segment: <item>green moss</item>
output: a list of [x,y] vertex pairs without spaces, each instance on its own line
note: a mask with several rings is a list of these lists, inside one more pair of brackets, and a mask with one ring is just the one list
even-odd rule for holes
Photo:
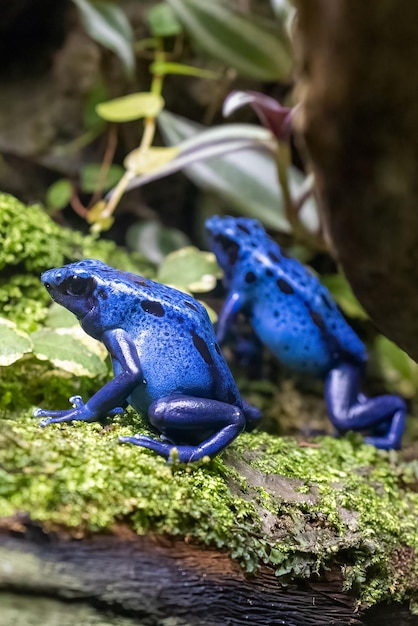
[[101,384],[105,384],[105,378],[76,377],[69,373],[55,368],[46,361],[38,361],[32,354],[8,367],[0,367],[1,382],[0,387],[0,411],[14,411],[26,409],[31,406],[68,406],[68,398],[74,395],[91,396]]
[[[416,483],[418,470],[415,463],[399,463],[396,454],[382,452],[362,444],[359,437],[338,439],[323,438],[311,447],[301,447],[296,441],[263,434],[242,434],[223,457],[190,466],[170,465],[150,451],[117,443],[117,435],[150,431],[137,415],[131,412],[105,429],[99,424],[68,424],[40,430],[36,421],[26,415],[3,419],[0,438],[0,516],[9,516],[20,510],[50,526],[66,526],[80,536],[83,532],[109,530],[117,522],[124,522],[140,534],[151,531],[180,536],[228,551],[250,573],[263,563],[273,566],[278,575],[305,577],[336,561],[342,564],[347,588],[353,587],[366,605],[385,599],[418,598],[417,535],[418,494],[407,486]],[[279,486],[287,476],[286,491]]]
[[23,330],[32,331],[45,319],[49,298],[39,280],[39,274],[47,269],[85,258],[93,257],[125,270],[149,276],[154,275],[154,267],[141,255],[137,253],[128,255],[126,251],[117,247],[112,241],[98,240],[96,236],[85,235],[61,226],[52,220],[39,205],[26,206],[11,195],[0,193],[0,307],[1,315],[15,321]]
[[37,329],[39,323],[44,321],[50,298],[39,279],[39,277],[28,274],[17,274],[3,278],[0,277],[0,309],[2,317],[11,319],[23,330],[27,332],[31,332]]
[[137,271],[147,274],[152,270],[152,266],[139,254],[129,255],[110,241],[99,241],[96,237],[83,235],[79,232],[62,227],[51,219],[40,205],[26,206],[11,195],[0,193],[0,271],[16,266],[28,273],[38,274],[49,268],[59,266],[68,261],[75,261],[92,256],[110,264],[114,263],[122,269]]

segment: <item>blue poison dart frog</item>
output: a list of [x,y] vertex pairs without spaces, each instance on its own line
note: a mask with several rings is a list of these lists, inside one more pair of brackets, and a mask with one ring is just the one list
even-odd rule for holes
[[41,422],[41,426],[75,420],[94,421],[121,413],[129,403],[141,413],[147,415],[150,423],[160,435],[160,440],[141,435],[120,437],[120,441],[151,449],[168,459],[172,450],[176,448],[180,462],[194,461],[207,455],[213,457],[227,446],[244,430],[252,430],[261,418],[259,411],[242,400],[216,340],[212,325],[204,307],[191,296],[174,289],[136,275],[116,270],[97,260],[85,260],[44,272],[40,278],[53,299],[76,315],[84,331],[104,344],[110,354],[115,376],[84,404],[80,396],[69,398],[74,408],[55,411],[36,409],[33,416],[48,418]]
[[213,216],[206,223],[209,244],[224,272],[224,284],[227,291],[227,297],[219,316],[217,331],[218,342],[222,343],[232,328],[238,314],[243,313],[249,320],[258,339],[271,350],[282,363],[295,370],[321,377],[325,380],[325,397],[330,420],[339,433],[350,430],[363,431],[367,434],[366,442],[384,449],[399,448],[405,426],[406,408],[404,401],[396,395],[386,395],[370,398],[360,392],[361,377],[367,358],[365,346],[346,322],[327,290],[298,260],[289,257],[267,234],[259,222],[253,219]]

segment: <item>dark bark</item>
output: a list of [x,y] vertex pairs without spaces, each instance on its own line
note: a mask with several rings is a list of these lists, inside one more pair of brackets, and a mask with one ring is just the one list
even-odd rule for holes
[[418,55],[418,5],[412,2],[399,4],[396,0],[382,0],[378,3],[343,0],[297,0],[298,14],[298,42],[301,64],[299,95],[302,101],[298,122],[305,138],[312,161],[323,212],[325,227],[353,290],[379,329],[403,348],[417,361],[418,357],[418,214],[417,208],[418,188],[418,75],[416,71],[416,59]]
[[3,564],[8,563],[0,572],[0,590],[30,596],[57,598],[68,603],[83,602],[102,609],[111,609],[114,613],[136,617],[144,625],[162,625],[167,618],[172,618],[175,625],[182,626],[196,625],[209,626],[224,624],[235,626],[243,624],[259,625],[325,626],[333,624],[362,625],[360,616],[355,614],[355,599],[341,591],[341,577],[338,571],[330,572],[320,581],[283,584],[276,579],[272,570],[265,568],[255,577],[247,578],[240,568],[225,554],[198,548],[180,541],[131,536],[125,538],[103,537],[90,540],[74,541],[49,537],[38,530],[36,539],[12,538],[5,535],[0,536],[0,557]]
[[[369,612],[356,611],[354,598],[341,590],[341,575],[338,569],[329,571],[321,579],[288,583],[278,580],[271,569],[263,568],[255,577],[246,577],[240,568],[226,554],[189,545],[183,541],[158,537],[137,537],[125,529],[119,529],[118,536],[97,537],[80,541],[72,540],[58,534],[52,536],[43,532],[41,528],[27,524],[25,534],[13,535],[5,530],[0,536],[0,604],[15,626],[41,626],[60,623],[64,626],[75,626],[80,623],[104,626],[130,626],[139,622],[142,626],[204,626],[278,625],[293,626],[389,626],[395,623],[399,626],[413,626],[418,620],[405,607],[377,607]],[[48,621],[53,614],[55,621]]]

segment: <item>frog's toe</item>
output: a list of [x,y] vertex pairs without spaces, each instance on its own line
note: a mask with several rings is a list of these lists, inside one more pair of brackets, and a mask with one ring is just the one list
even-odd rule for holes
[[149,443],[156,441],[152,439],[151,438],[144,435],[136,434],[137,435],[129,436],[119,436],[117,440],[121,443],[133,443],[131,444],[147,447],[146,444]]
[[83,408],[85,405],[83,401],[81,396],[77,395],[76,395],[69,398],[69,402],[74,405],[75,408]]
[[33,411],[32,416],[36,418],[39,417],[56,418],[60,418],[67,414],[68,414],[69,410],[50,410],[38,408],[37,408]]
[[120,436],[118,439],[120,443],[129,443],[152,450],[158,454],[168,459],[171,451],[174,446],[170,444],[152,438],[144,435],[135,435],[133,436]]
[[59,418],[53,418],[49,417],[49,418],[42,420],[39,424],[39,426],[43,428],[51,424],[51,423],[55,423],[57,422]]
[[115,408],[109,411],[107,415],[110,417],[113,417],[120,414],[124,413],[124,408],[122,407],[115,407]]

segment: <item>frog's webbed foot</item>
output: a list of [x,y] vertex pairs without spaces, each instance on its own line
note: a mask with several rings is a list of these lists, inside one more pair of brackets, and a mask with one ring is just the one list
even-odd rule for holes
[[[158,440],[142,435],[137,435],[133,437],[120,437],[119,441],[123,443],[129,443],[150,449],[169,460],[172,451],[176,450],[179,461],[185,463],[203,458],[205,456],[213,457],[220,452],[244,430],[246,423],[244,413],[240,408],[220,401],[183,395],[179,394],[162,398],[153,402],[149,410],[149,420],[152,425],[169,440]],[[197,445],[175,445],[176,440],[185,441],[189,440],[200,441]]]
[[369,432],[369,436],[365,438],[365,442],[382,449],[400,449],[402,437],[404,431],[406,418],[406,405],[402,398],[395,395],[383,395],[370,398],[359,392],[360,370],[357,366],[349,364],[343,364],[330,371],[326,380],[325,393],[329,416],[332,423],[339,432],[345,432],[349,430]]
[[[77,420],[90,422],[99,419],[97,415],[91,411],[83,401],[81,396],[72,396],[69,400],[69,402],[74,405],[72,409],[60,410],[51,410],[38,408],[33,411],[33,417],[43,417],[48,418],[40,421],[40,426],[44,427],[53,423],[58,423]],[[116,407],[106,413],[107,415],[112,416],[122,413],[125,410],[121,407]]]

